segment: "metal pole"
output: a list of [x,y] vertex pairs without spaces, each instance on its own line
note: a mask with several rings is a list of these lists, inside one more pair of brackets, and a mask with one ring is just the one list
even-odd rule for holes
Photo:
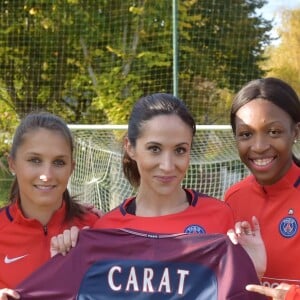
[[178,4],[177,0],[173,0],[172,9],[172,19],[173,17],[172,24],[173,32],[172,36],[173,40],[173,92],[174,96],[178,96]]

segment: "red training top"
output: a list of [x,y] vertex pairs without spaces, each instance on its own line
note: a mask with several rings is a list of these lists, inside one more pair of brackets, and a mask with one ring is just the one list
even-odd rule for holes
[[48,224],[44,226],[38,221],[34,219],[29,219],[24,217],[17,203],[12,204],[1,209],[0,212],[0,288],[13,288],[50,258],[50,242],[52,237],[61,233],[66,229],[74,225],[80,228],[87,226],[92,226],[99,217],[92,213],[86,213],[82,219],[77,218],[67,223],[64,220],[66,212],[65,202],[64,201],[62,207],[54,213]]
[[273,185],[263,186],[257,183],[253,174],[229,188],[225,195],[225,200],[233,210],[235,221],[248,220],[250,221],[252,216],[256,216],[259,221],[262,235],[267,251],[267,269],[262,281],[265,286],[276,287],[279,283],[283,282],[291,284],[300,284],[300,260],[298,259],[300,251],[300,232],[299,228],[300,222],[300,168],[294,163],[283,178]]

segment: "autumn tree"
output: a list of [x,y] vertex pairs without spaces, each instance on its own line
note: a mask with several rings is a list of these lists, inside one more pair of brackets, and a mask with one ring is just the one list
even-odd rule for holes
[[271,46],[266,50],[266,55],[270,58],[262,65],[267,71],[267,75],[281,78],[291,84],[300,96],[300,84],[299,80],[300,76],[300,9],[296,9],[294,10],[286,10],[282,12],[282,20],[281,24],[278,28],[278,33],[280,37],[279,43]]

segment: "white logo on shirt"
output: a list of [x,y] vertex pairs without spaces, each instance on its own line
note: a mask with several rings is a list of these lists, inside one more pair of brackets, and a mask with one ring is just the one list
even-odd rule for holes
[[27,255],[24,255],[12,258],[8,258],[8,256],[5,256],[4,261],[4,263],[9,264],[19,260],[27,256],[29,254],[25,254]]

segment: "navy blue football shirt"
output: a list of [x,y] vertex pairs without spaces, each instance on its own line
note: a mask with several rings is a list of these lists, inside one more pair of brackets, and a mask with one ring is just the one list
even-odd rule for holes
[[223,300],[228,299],[235,300],[266,299],[265,297],[245,290],[245,286],[250,283],[260,284],[250,258],[240,245],[233,245],[226,235],[216,234],[205,235],[185,234],[160,235],[129,230],[107,229],[89,229],[81,231],[77,246],[66,256],[57,255],[35,272],[15,289],[20,293],[23,300],[50,300],[57,299],[66,300],[73,299],[86,300],[99,299],[103,300],[128,299],[145,300],[152,299]]

